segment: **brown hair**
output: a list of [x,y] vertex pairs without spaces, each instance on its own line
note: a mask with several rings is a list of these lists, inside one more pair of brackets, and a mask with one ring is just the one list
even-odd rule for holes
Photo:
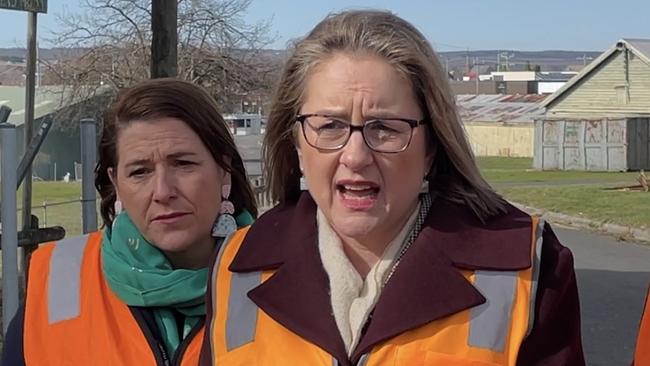
[[[100,211],[105,225],[111,225],[114,215],[115,191],[110,179],[108,169],[116,167],[118,161],[117,142],[120,130],[134,121],[146,121],[161,118],[176,118],[187,124],[200,138],[218,165],[231,174],[232,188],[230,199],[234,205],[238,214],[244,209],[248,210],[253,216],[257,216],[257,209],[254,196],[247,177],[242,159],[237,149],[233,138],[212,97],[200,87],[188,82],[175,79],[155,79],[142,82],[119,93],[116,100],[106,114],[99,149],[99,157],[95,172],[95,186],[101,197]],[[229,157],[229,163],[225,157]]]
[[410,80],[423,112],[430,123],[430,149],[436,154],[427,178],[432,192],[436,192],[443,198],[469,206],[481,221],[504,211],[504,201],[482,177],[464,133],[447,78],[434,51],[423,35],[408,22],[388,11],[347,11],[327,16],[303,39],[297,42],[283,70],[268,119],[263,148],[265,174],[271,199],[281,202],[295,200],[300,194],[298,160],[293,132],[296,117],[302,105],[306,81],[316,66],[338,53],[351,53],[376,55],[387,61]]

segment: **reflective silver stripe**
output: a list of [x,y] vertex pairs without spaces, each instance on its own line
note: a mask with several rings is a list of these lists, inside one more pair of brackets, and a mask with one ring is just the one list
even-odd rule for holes
[[228,352],[236,348],[253,341],[257,323],[257,319],[258,307],[248,298],[247,293],[261,283],[262,271],[257,272],[243,273],[232,273],[228,306],[228,313],[226,321],[226,345]]
[[80,288],[82,259],[89,235],[84,235],[67,239],[57,243],[51,255],[50,262],[50,267],[48,277],[48,293],[47,297],[48,311],[48,323],[52,324],[57,322],[74,318],[80,314]]
[[333,357],[332,358],[332,366],[339,366],[339,363],[337,359]]
[[470,346],[481,348],[486,348],[496,352],[502,352],[505,348],[505,343],[508,333],[515,294],[518,272],[488,271],[475,271],[475,286],[482,294],[487,299],[486,303],[471,309],[470,313],[469,338],[468,342]]
[[367,355],[369,354],[363,354],[357,363],[356,366],[365,366],[367,364],[369,356]]
[[[210,347],[211,352],[215,352],[215,344],[214,346],[215,338],[211,335],[215,334],[216,321],[217,317],[217,281],[219,269],[225,249],[231,238],[233,234],[225,238],[221,244],[212,270],[211,287],[208,291],[212,291],[212,321],[211,319],[209,338],[211,349]],[[215,366],[216,355],[213,354],[211,358],[211,364]],[[222,332],[218,328],[217,331]]]
[[532,330],[534,324],[535,316],[536,297],[539,278],[541,255],[542,255],[543,237],[543,232],[545,224],[544,220],[540,218],[536,230],[535,248],[532,260],[531,292],[529,306],[529,321],[526,336],[528,336]]

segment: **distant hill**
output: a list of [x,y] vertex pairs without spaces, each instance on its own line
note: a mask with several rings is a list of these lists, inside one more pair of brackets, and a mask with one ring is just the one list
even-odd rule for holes
[[[595,51],[565,51],[557,50],[535,51],[518,51],[482,50],[480,51],[460,51],[438,52],[442,65],[450,70],[466,70],[468,62],[470,69],[474,64],[481,65],[493,65],[496,71],[498,53],[506,54],[510,70],[521,70],[539,65],[542,71],[559,71],[566,70],[569,66],[581,65],[585,62],[588,63],[602,53]],[[55,48],[40,48],[39,57],[48,61],[78,53],[82,53],[86,50],[82,48],[73,49]],[[0,48],[0,60],[4,61],[19,62],[24,59],[27,50],[19,48]],[[275,62],[282,62],[286,56],[287,50],[263,50],[260,56]],[[501,61],[504,65],[506,60],[502,57]]]
[[[64,55],[69,55],[72,53],[82,53],[86,49],[80,48],[73,49],[63,48],[39,48],[39,58],[47,60],[54,60],[63,56]],[[17,62],[25,59],[27,51],[23,48],[0,48],[0,60]]]

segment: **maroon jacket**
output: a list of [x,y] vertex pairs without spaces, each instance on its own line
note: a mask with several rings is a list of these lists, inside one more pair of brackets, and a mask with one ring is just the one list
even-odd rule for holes
[[[281,204],[260,217],[252,226],[229,270],[237,272],[278,269],[274,276],[248,293],[252,301],[276,321],[297,334],[322,348],[339,360],[341,366],[350,366],[374,346],[403,332],[483,303],[486,299],[461,275],[460,270],[519,270],[531,267],[530,239],[532,234],[530,216],[509,205],[507,213],[482,224],[467,208],[441,199],[436,199],[418,237],[407,252],[380,296],[367,329],[349,359],[332,314],[328,278],[321,261],[317,245],[316,205],[309,194],[305,193],[296,204]],[[520,348],[518,366],[579,366],[585,364],[581,342],[579,302],[572,253],[559,243],[548,224],[544,229],[542,255],[533,329]],[[202,360],[209,360],[209,347],[205,343]]]

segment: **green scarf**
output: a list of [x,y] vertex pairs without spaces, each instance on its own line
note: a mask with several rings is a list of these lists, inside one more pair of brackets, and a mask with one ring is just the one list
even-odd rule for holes
[[[127,214],[123,212],[115,218],[112,227],[105,229],[101,251],[104,275],[110,287],[122,301],[131,306],[152,307],[156,323],[168,354],[172,357],[180,343],[205,314],[205,300],[208,272],[208,268],[194,269],[175,269],[162,252],[146,240],[135,226]],[[236,218],[239,228],[252,223],[253,217],[245,211]],[[184,318],[182,326],[182,338],[180,338],[174,311],[181,314]]]

